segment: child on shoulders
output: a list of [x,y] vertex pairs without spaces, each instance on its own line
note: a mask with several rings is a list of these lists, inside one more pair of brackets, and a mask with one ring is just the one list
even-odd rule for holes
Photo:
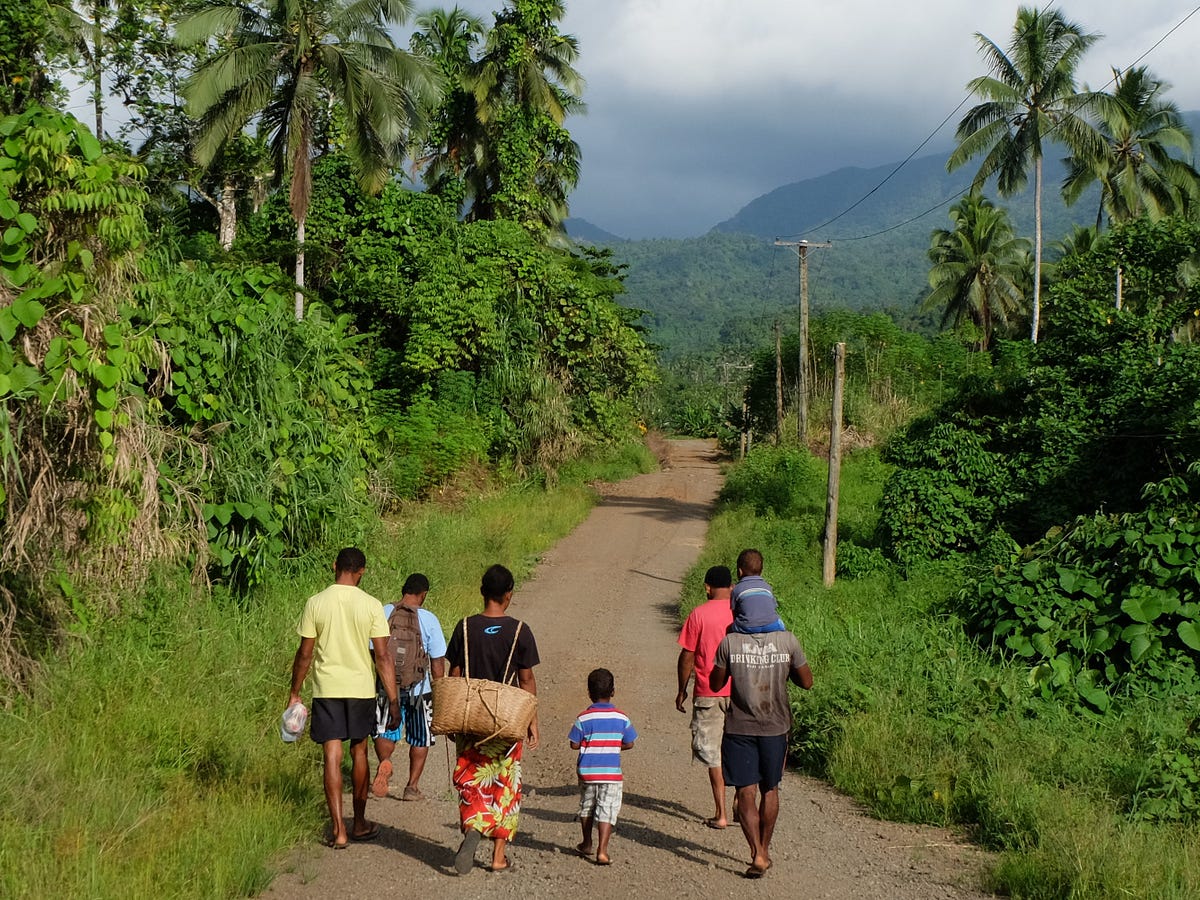
[[738,580],[731,591],[731,606],[735,617],[729,631],[750,634],[783,631],[785,626],[777,611],[777,600],[771,587],[762,576],[763,558],[760,551],[746,548],[739,556],[737,562]]

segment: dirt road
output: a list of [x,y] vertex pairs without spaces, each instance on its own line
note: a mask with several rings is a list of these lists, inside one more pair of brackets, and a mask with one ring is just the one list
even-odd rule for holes
[[[987,857],[941,830],[875,821],[821,782],[788,773],[781,789],[781,813],[772,848],[775,865],[765,879],[746,882],[747,847],[737,826],[715,831],[702,824],[711,802],[704,768],[691,761],[688,718],[674,708],[680,581],[702,547],[720,477],[712,446],[702,441],[673,442],[671,459],[665,470],[604,488],[605,499],[585,522],[547,554],[533,580],[520,587],[509,612],[528,623],[538,641],[542,664],[537,668],[542,746],[524,757],[526,794],[519,833],[510,851],[515,871],[504,874],[486,872],[486,840],[477,854],[477,867],[469,876],[456,876],[451,864],[459,839],[455,799],[449,787],[445,741],[432,749],[422,787],[434,799],[421,803],[371,799],[367,816],[383,825],[380,839],[339,852],[320,847],[300,851],[267,895],[278,898],[453,896],[457,898],[556,898],[585,892],[601,900],[658,897],[779,897],[944,900],[986,897],[978,888]],[[617,702],[641,731],[637,746],[623,757],[626,781],[624,803],[610,849],[614,864],[601,868],[572,854],[579,839],[575,758],[565,739],[575,715],[587,705],[586,673],[600,665],[616,674]],[[406,776],[406,755],[398,748],[393,794]]]

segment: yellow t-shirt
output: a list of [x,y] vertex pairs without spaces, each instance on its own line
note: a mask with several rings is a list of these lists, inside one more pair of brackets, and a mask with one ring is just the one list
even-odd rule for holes
[[355,586],[335,584],[308,599],[297,627],[297,633],[303,638],[315,638],[312,672],[313,697],[334,698],[373,698],[375,694],[374,666],[370,652],[370,638],[389,636],[390,632],[380,601]]

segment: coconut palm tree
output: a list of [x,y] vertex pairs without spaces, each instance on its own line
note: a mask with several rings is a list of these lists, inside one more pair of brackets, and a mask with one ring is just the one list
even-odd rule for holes
[[1093,108],[1102,140],[1099,156],[1074,155],[1067,160],[1068,172],[1062,191],[1068,203],[1075,201],[1092,183],[1100,182],[1101,196],[1096,228],[1100,229],[1105,211],[1112,222],[1122,222],[1145,215],[1156,218],[1185,211],[1200,194],[1200,174],[1184,159],[1192,156],[1192,135],[1176,105],[1161,98],[1170,85],[1153,76],[1145,66],[1122,71],[1114,70],[1114,92],[1095,96]]
[[995,175],[1000,196],[1011,196],[1027,185],[1029,169],[1033,168],[1035,215],[1034,267],[1031,338],[1036,344],[1039,329],[1042,240],[1042,165],[1044,141],[1051,140],[1065,145],[1071,152],[1086,158],[1099,155],[1100,137],[1083,116],[1095,95],[1076,91],[1075,74],[1083,54],[1100,36],[1084,32],[1081,26],[1064,18],[1058,10],[1020,7],[1007,53],[983,34],[976,35],[982,53],[993,73],[973,79],[967,87],[985,100],[968,111],[957,127],[958,145],[946,164],[951,172],[977,156],[984,156],[973,183],[978,188]]
[[177,27],[178,40],[185,44],[215,42],[216,50],[184,84],[190,111],[199,121],[195,153],[200,164],[210,164],[226,144],[253,122],[269,138],[277,178],[290,177],[289,204],[296,226],[296,316],[303,317],[305,224],[312,191],[312,164],[316,126],[323,112],[336,105],[342,132],[339,136],[363,190],[378,192],[401,163],[407,137],[436,90],[437,78],[424,61],[396,48],[387,26],[406,22],[411,12],[409,0],[222,0],[209,0]]
[[475,61],[475,52],[486,36],[486,28],[482,20],[456,7],[449,11],[437,9],[423,13],[416,18],[416,30],[410,38],[410,50],[438,68],[446,82],[446,89],[435,109],[430,110],[426,118],[426,126],[421,136],[425,149],[414,165],[424,168],[423,179],[429,190],[442,194],[448,184],[466,181],[466,201],[474,194],[467,176],[473,171],[484,140],[483,130],[478,118],[474,93],[467,83],[466,76]]
[[957,329],[969,324],[972,328],[977,349],[986,351],[997,328],[1007,329],[1011,319],[1025,311],[1025,294],[1021,287],[1028,279],[1028,240],[1015,236],[1006,211],[995,206],[975,190],[950,208],[951,229],[938,229],[932,233],[929,257],[933,265],[929,274],[930,293],[923,304],[926,309],[942,309],[942,328],[951,323]]
[[475,199],[471,215],[476,218],[506,218],[518,221],[539,235],[559,231],[567,210],[566,198],[578,179],[580,150],[562,125],[567,115],[584,110],[581,98],[584,82],[574,67],[579,52],[576,37],[558,32],[558,22],[565,13],[562,0],[508,0],[508,6],[497,14],[482,55],[466,76],[475,98],[477,116],[486,136],[475,164]]

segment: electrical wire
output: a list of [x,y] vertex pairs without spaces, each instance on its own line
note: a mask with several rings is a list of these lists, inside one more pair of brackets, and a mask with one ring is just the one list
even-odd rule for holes
[[[974,95],[968,94],[916,148],[881,181],[848,207],[825,222],[785,237],[798,237],[818,231],[839,220],[868,199],[900,171],[944,128],[946,124]],[[966,195],[970,187],[963,189],[921,212],[895,224],[867,234],[835,239],[839,242],[861,241],[877,237],[902,228],[917,221]],[[1141,62],[1200,11],[1199,4],[1167,31],[1126,68],[1132,68]],[[1117,77],[1116,72],[1100,90],[1105,90],[1114,84]],[[1057,127],[1055,123],[1043,137],[1049,137]]]

